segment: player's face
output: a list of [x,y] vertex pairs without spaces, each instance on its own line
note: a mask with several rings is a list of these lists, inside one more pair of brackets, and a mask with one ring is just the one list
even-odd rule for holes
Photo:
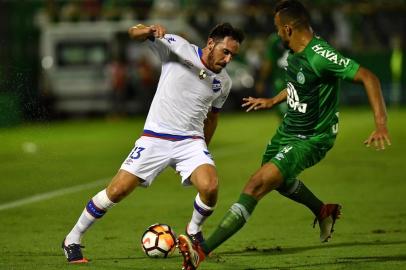
[[209,40],[208,45],[210,51],[207,58],[208,62],[207,64],[209,69],[217,73],[221,72],[222,69],[226,67],[226,66],[238,52],[240,46],[239,42],[235,40],[230,37],[226,37],[222,40],[217,42],[211,39]]
[[290,44],[290,38],[292,31],[292,29],[287,25],[282,23],[280,18],[279,13],[277,13],[274,18],[274,23],[277,30],[277,33],[278,35],[281,39],[283,45],[286,49],[290,49],[289,42]]

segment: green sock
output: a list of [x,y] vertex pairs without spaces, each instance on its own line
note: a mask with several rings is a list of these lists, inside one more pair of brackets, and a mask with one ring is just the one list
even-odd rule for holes
[[304,184],[304,183],[299,180],[297,180],[290,186],[289,190],[279,191],[282,195],[306,206],[313,212],[315,216],[319,216],[320,210],[323,204],[323,202],[316,197]]
[[257,200],[253,197],[249,195],[242,193],[240,196],[238,201],[234,204],[231,207],[227,212],[220,223],[215,230],[202,244],[202,248],[205,253],[208,254],[224,242],[244,226],[251,214],[254,210],[257,203]]

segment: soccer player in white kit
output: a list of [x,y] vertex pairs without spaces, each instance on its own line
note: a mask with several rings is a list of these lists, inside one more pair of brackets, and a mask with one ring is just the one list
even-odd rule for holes
[[228,23],[222,23],[213,28],[209,35],[206,46],[202,49],[179,36],[166,33],[166,29],[160,25],[143,26],[139,25],[129,28],[129,34],[132,39],[146,42],[162,61],[162,68],[159,83],[147,117],[142,135],[135,143],[134,147],[106,189],[99,192],[89,201],[75,225],[63,241],[62,247],[69,263],[85,263],[89,261],[82,254],[81,239],[86,230],[109,209],[129,194],[138,186],[148,187],[153,181],[166,167],[171,166],[180,174],[183,185],[194,185],[198,192],[195,198],[192,217],[186,228],[186,234],[194,241],[204,241],[200,228],[207,217],[211,215],[217,202],[218,180],[214,162],[207,148],[217,126],[219,111],[227,98],[232,84],[229,76],[224,68],[238,52],[240,44],[244,38],[242,31],[233,27]]

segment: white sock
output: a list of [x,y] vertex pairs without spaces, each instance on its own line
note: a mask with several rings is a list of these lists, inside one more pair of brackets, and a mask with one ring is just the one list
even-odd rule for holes
[[195,234],[201,231],[201,227],[206,219],[211,215],[214,210],[215,207],[211,207],[204,204],[200,198],[199,194],[197,194],[197,195],[194,202],[194,209],[191,220],[188,225],[187,229],[187,233],[190,234]]
[[94,196],[88,203],[82,213],[77,222],[70,232],[66,237],[65,242],[65,246],[73,243],[77,244],[81,244],[81,239],[83,235],[87,230],[96,220],[100,218],[105,214],[107,210],[115,205],[108,197],[105,189]]

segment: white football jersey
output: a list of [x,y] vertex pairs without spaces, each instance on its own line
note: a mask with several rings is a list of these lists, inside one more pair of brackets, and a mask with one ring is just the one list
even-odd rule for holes
[[144,130],[160,133],[184,136],[195,136],[204,137],[203,127],[205,119],[209,110],[213,107],[214,110],[221,108],[226,100],[231,88],[231,79],[224,68],[218,75],[205,67],[201,60],[202,51],[198,46],[191,44],[183,38],[179,36],[171,34],[166,34],[162,40],[147,41],[154,52],[158,55],[162,62],[162,67],[161,74],[155,95],[153,100],[145,123]]

